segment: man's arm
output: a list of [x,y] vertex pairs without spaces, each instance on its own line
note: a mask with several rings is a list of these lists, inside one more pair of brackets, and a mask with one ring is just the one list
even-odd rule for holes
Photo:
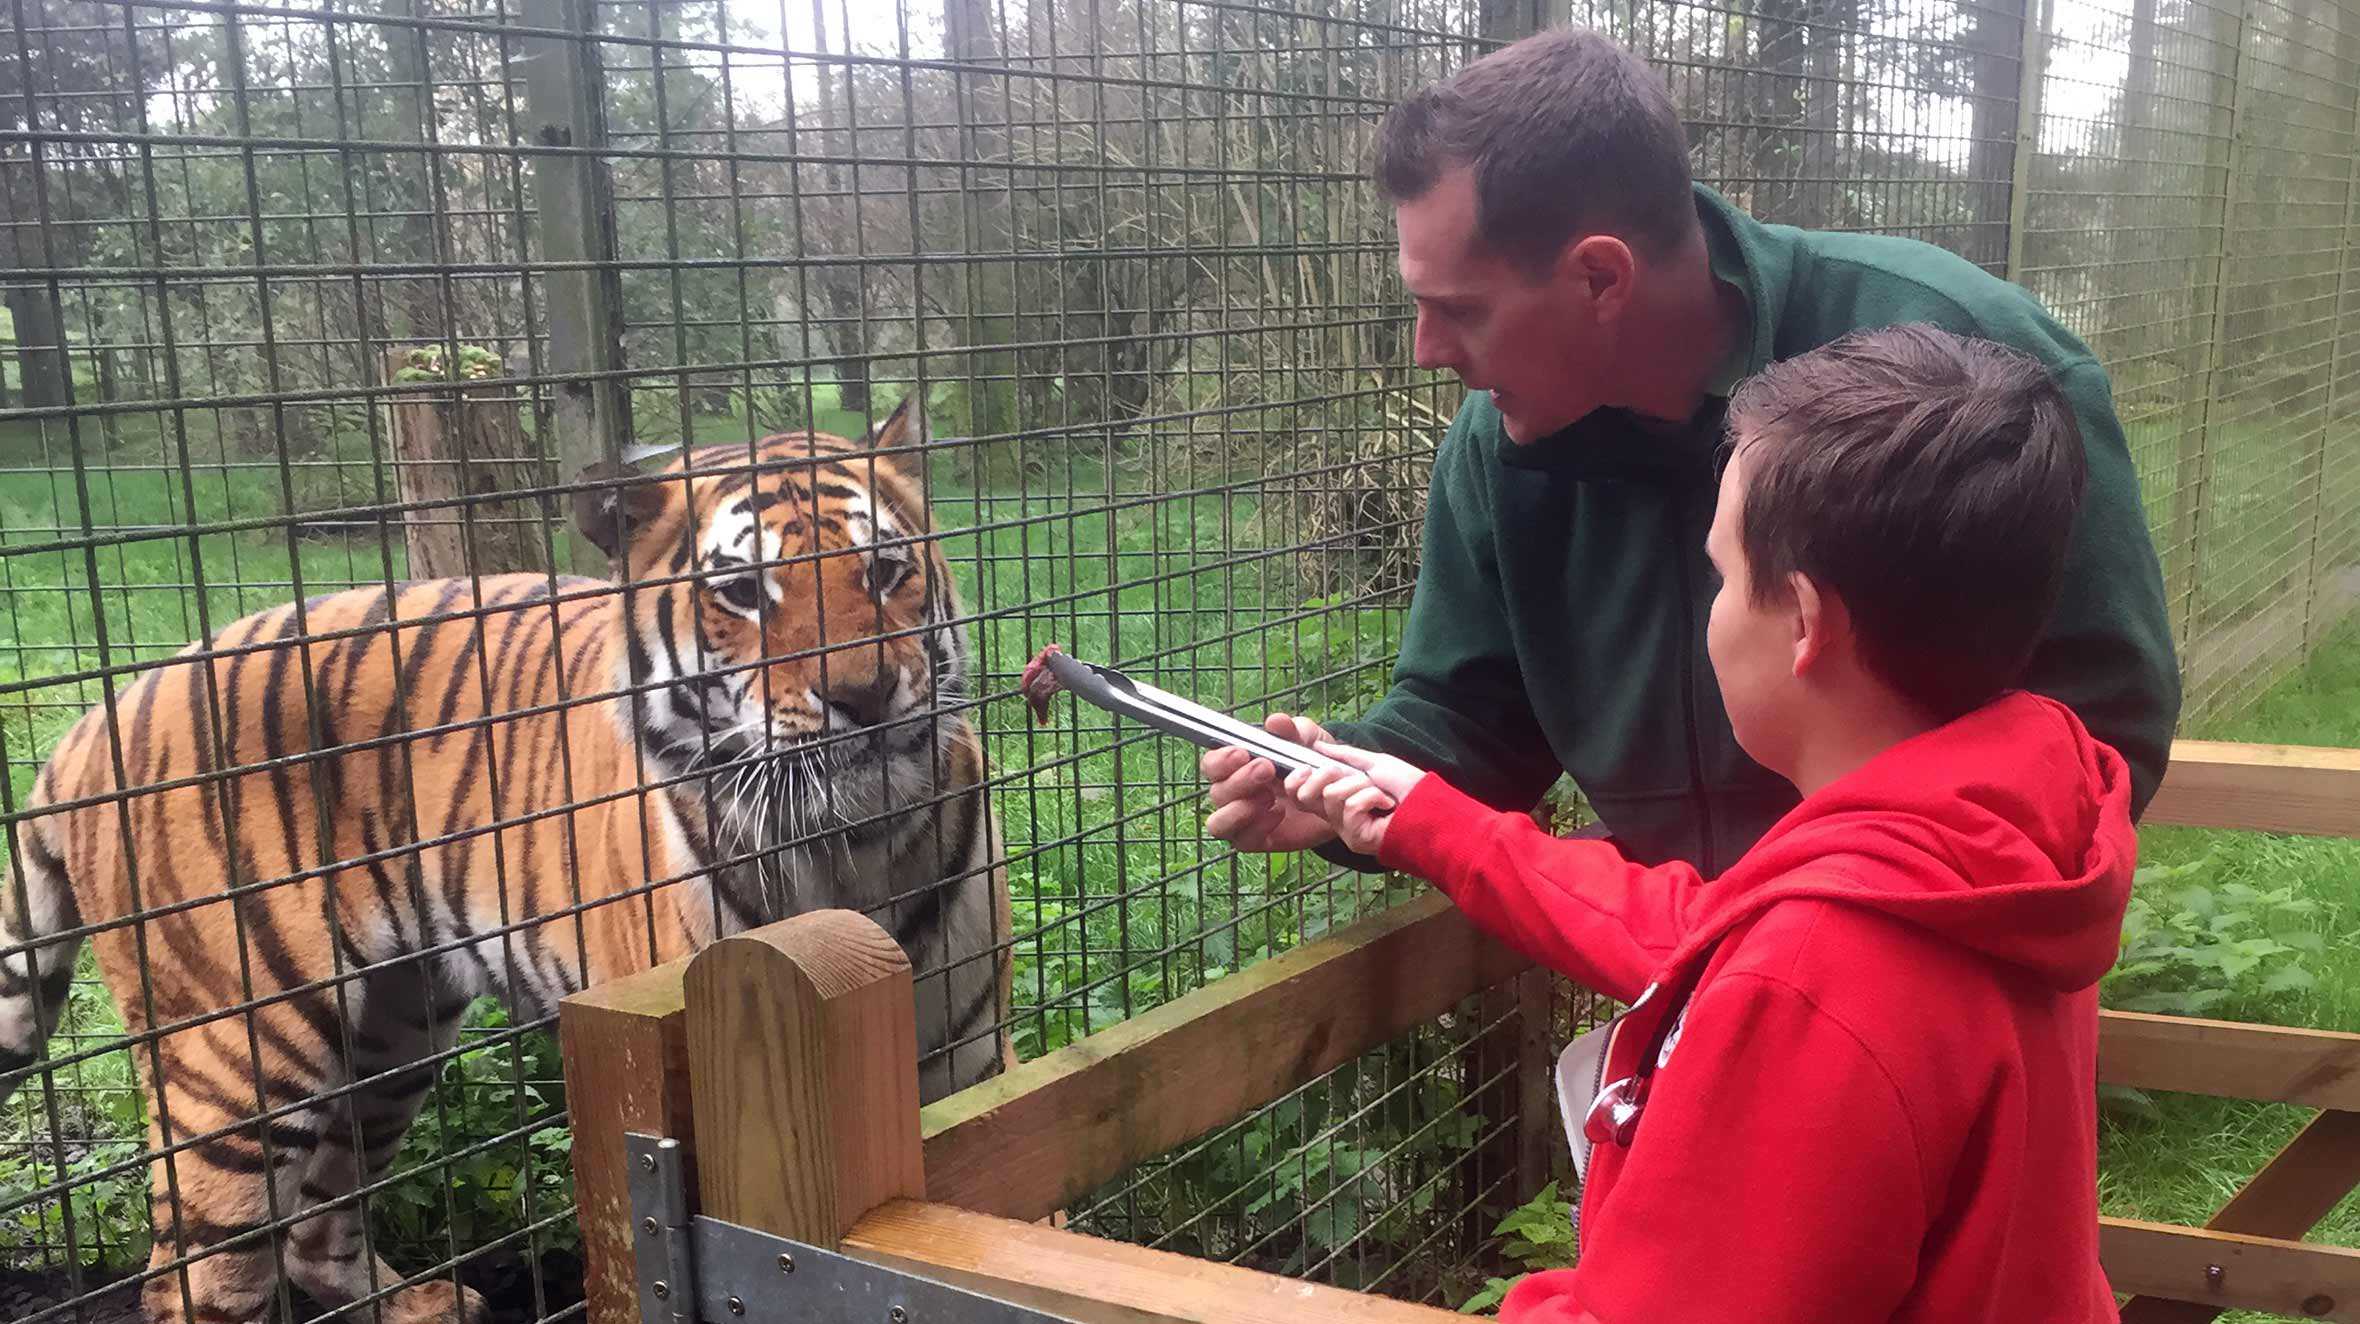
[[2162,779],[2181,705],[2181,690],[2159,564],[2148,531],[2134,467],[2102,367],[2087,361],[2060,377],[2082,432],[2088,466],[2087,488],[2066,563],[2062,593],[2050,625],[2029,666],[2025,687],[2067,703],[2098,738],[2122,753],[2132,772],[2134,817],[2143,811]]
[[[1426,513],[1417,583],[1390,691],[1358,721],[1323,724],[1337,741],[1383,752],[1436,772],[1487,805],[1516,812],[1528,811],[1563,772],[1532,711],[1510,634],[1508,605],[1502,593],[1491,543],[1492,510],[1480,467],[1489,463],[1485,437],[1470,432],[1470,409],[1462,408],[1438,455]],[[1332,844],[1319,852],[1333,861],[1373,871],[1376,862]]]

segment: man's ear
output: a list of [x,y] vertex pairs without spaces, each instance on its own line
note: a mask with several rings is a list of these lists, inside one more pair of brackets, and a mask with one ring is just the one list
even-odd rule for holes
[[584,469],[577,480],[585,484],[573,493],[575,523],[584,536],[610,558],[620,560],[639,531],[661,514],[678,479],[666,481],[603,460]]
[[1822,665],[1834,649],[1848,641],[1850,633],[1849,615],[1841,599],[1826,593],[1807,575],[1797,571],[1789,576],[1792,630],[1792,673],[1799,678]]
[[1564,248],[1559,259],[1559,278],[1572,282],[1579,296],[1590,302],[1593,316],[1602,323],[1618,320],[1632,296],[1638,260],[1626,241],[1609,234],[1591,234]]

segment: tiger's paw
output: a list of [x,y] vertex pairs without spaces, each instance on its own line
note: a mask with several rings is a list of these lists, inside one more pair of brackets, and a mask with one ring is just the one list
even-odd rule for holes
[[383,1315],[383,1324],[491,1324],[491,1312],[485,1299],[475,1290],[445,1280],[417,1284],[394,1295]]

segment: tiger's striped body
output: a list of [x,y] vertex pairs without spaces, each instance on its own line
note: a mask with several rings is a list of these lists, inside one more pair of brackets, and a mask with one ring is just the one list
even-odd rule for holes
[[[994,1074],[1004,1060],[1006,902],[976,734],[960,713],[966,671],[955,598],[908,461],[875,454],[915,432],[902,413],[870,442],[803,436],[692,453],[656,479],[618,486],[584,512],[617,531],[634,587],[521,574],[357,590],[259,612],[137,679],[71,729],[42,770],[16,837],[19,886],[0,896],[0,1091],[34,1062],[55,1020],[85,925],[129,1030],[149,1103],[157,1268],[193,1261],[146,1284],[145,1310],[159,1324],[239,1324],[265,1315],[282,1261],[292,1281],[329,1307],[364,1299],[400,1281],[366,1246],[357,1202],[336,1203],[386,1170],[474,996],[497,995],[519,1020],[548,1014],[564,993],[696,951],[716,937],[821,905],[868,910],[903,942],[917,971],[922,1090],[931,1099]],[[481,1317],[480,1299],[432,1280],[386,1296],[379,1318],[399,1324]]]

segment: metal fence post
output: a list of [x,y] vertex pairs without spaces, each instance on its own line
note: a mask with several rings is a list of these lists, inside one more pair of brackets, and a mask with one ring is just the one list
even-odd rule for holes
[[2355,221],[2360,219],[2354,205],[2360,202],[2360,88],[2355,88],[2347,150],[2344,214],[2337,249],[2335,294],[2329,310],[2334,326],[2329,342],[2327,395],[2319,434],[2305,465],[2311,510],[2305,533],[2305,600],[2301,649],[2305,656],[2339,614],[2332,610],[2325,626],[2319,621],[2321,527],[2327,502],[2327,452],[2336,428],[2338,399],[2342,394],[2339,368],[2345,327],[2344,308],[2350,281]]
[[[632,439],[629,396],[623,377],[621,297],[610,169],[605,158],[604,81],[593,0],[524,0],[523,17],[536,34],[527,38],[524,61],[531,145],[549,150],[535,153],[532,170],[545,285],[549,340],[548,372],[557,376],[550,416],[560,480],[571,480],[594,462],[618,462]],[[607,557],[576,530],[571,530],[567,560],[576,572],[604,577],[611,572]]]
[[[1486,991],[1477,1001],[1478,1027],[1489,1027],[1462,1052],[1465,1078],[1486,1111],[1513,1111],[1514,1124],[1498,1128],[1468,1171],[1472,1182],[1490,1198],[1469,1206],[1469,1236],[1481,1240],[1499,1215],[1530,1200],[1549,1179],[1555,1122],[1550,1074],[1554,1059],[1551,1037],[1552,981],[1547,972],[1534,970]],[[1507,43],[1571,21],[1571,0],[1481,0],[1478,35],[1489,41]]]
[[2240,10],[2233,26],[2233,60],[2226,123],[2222,189],[2219,200],[2219,241],[2210,288],[2211,303],[2196,427],[2182,430],[2175,461],[2172,533],[2168,546],[2181,548],[2181,562],[2167,581],[2167,608],[2176,603],[2180,610],[2180,660],[2184,680],[2196,674],[2196,600],[2200,579],[2200,543],[2203,531],[2203,508],[2211,463],[2209,431],[2227,320],[2226,282],[2231,270],[2235,193],[2243,156],[2239,111],[2244,89],[2250,7]]

